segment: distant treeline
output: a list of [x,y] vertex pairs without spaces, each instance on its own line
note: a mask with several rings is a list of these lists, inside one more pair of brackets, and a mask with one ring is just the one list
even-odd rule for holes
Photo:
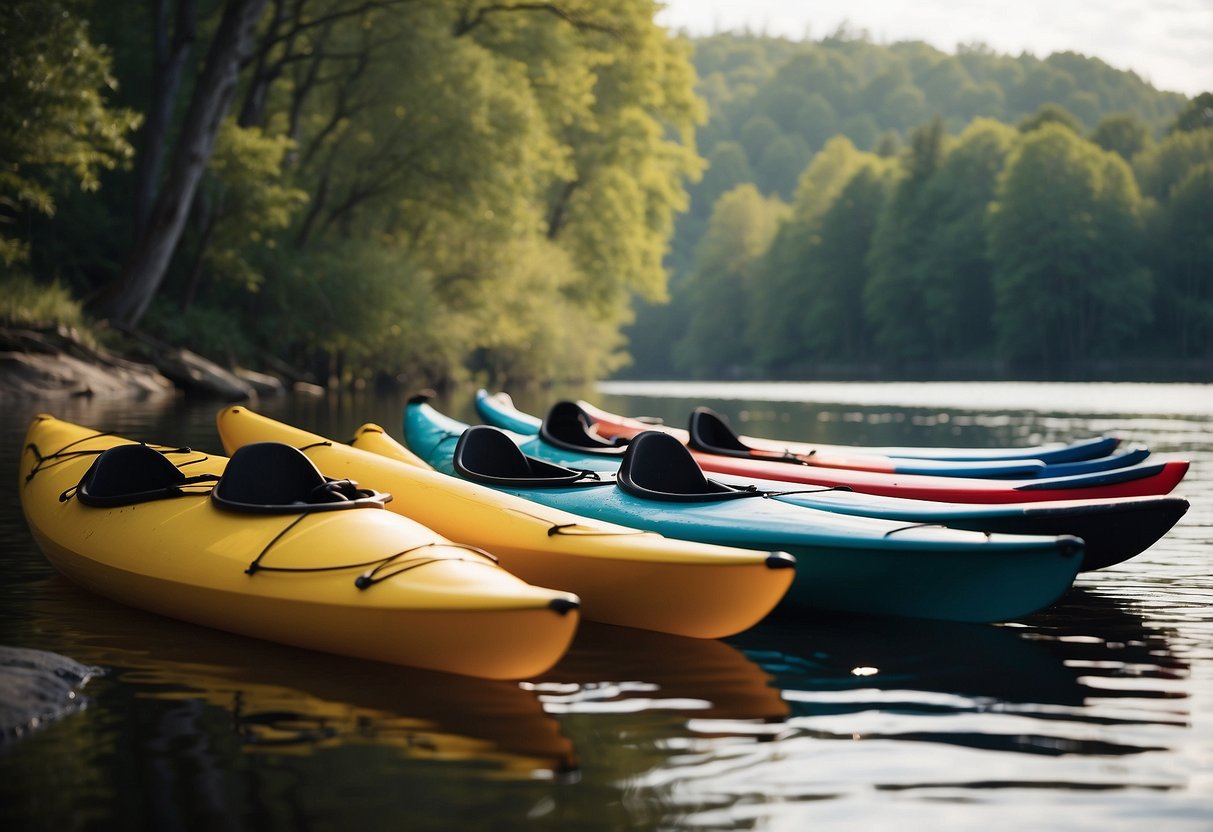
[[698,40],[694,57],[711,117],[699,140],[709,164],[676,228],[669,305],[642,307],[629,333],[636,362],[625,374],[654,377],[797,377],[923,373],[990,373],[1057,376],[1144,362],[1213,367],[1213,94],[1191,100],[1154,90],[1135,75],[1074,54],[1014,58],[971,47],[949,56],[918,42],[883,47],[843,33],[815,44],[739,35]]

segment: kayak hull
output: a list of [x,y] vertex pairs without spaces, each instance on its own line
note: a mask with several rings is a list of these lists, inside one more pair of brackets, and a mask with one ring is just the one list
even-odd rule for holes
[[[1082,571],[1105,568],[1129,559],[1146,550],[1169,531],[1187,511],[1190,503],[1182,497],[1153,495],[1036,501],[1029,496],[1017,502],[962,502],[954,500],[928,500],[864,493],[825,485],[817,486],[777,479],[715,474],[717,481],[736,486],[754,485],[763,491],[780,492],[779,500],[835,513],[882,518],[909,523],[934,523],[954,528],[997,533],[1035,535],[1075,535],[1085,540]],[[613,472],[619,467],[620,455],[598,456],[550,445],[534,434],[519,433],[510,435],[528,455],[571,468]],[[411,407],[405,413],[405,433],[425,430],[425,422],[437,420],[443,432],[455,437],[462,427],[438,412],[413,411]],[[525,422],[516,425],[526,430]]]
[[[94,451],[131,442],[44,416],[32,424],[21,463],[21,500],[33,537],[55,569],[80,586],[128,605],[197,624],[310,649],[485,678],[529,678],[547,670],[567,651],[579,619],[574,595],[529,585],[477,554],[471,553],[420,525],[382,510],[363,509],[288,516],[236,514],[215,508],[206,492],[104,509],[59,497],[79,483],[93,456],[67,456],[52,465],[39,465],[38,455],[71,445],[74,451]],[[366,565],[423,546],[434,560],[361,589],[355,582]],[[227,460],[192,452],[190,471],[222,474]],[[263,567],[324,568],[329,571],[247,571],[261,553]]]
[[[781,451],[790,450],[794,453],[810,453],[815,450],[845,453],[863,452],[901,459],[934,460],[946,462],[1003,461],[1037,460],[1046,464],[1070,463],[1101,458],[1113,453],[1120,445],[1120,437],[1094,437],[1063,444],[1017,448],[902,447],[878,446],[844,446],[776,440],[745,436],[742,440],[761,449]],[[629,430],[654,428],[652,423],[616,415],[583,401],[579,405],[604,429],[613,425],[626,426]]]
[[[789,605],[815,609],[965,621],[1003,621],[1028,615],[1052,603],[1069,588],[1081,563],[1081,542],[1071,537],[994,536],[893,521],[833,514],[758,496],[707,502],[669,502],[640,498],[607,481],[601,484],[566,487],[498,485],[503,492],[588,517],[706,543],[788,551],[797,558],[797,577],[786,599]],[[436,470],[455,472],[453,461],[460,426],[425,403],[410,404],[408,440]]]
[[[258,441],[281,441],[302,449],[328,476],[353,478],[364,486],[396,495],[386,508],[404,513],[460,543],[494,552],[503,567],[528,582],[546,582],[578,594],[585,619],[700,638],[722,638],[753,626],[778,604],[792,583],[791,559],[784,555],[675,540],[545,507],[386,456],[334,442],[255,413],[240,405],[222,410],[218,417],[219,433],[226,449]],[[384,433],[367,430],[359,434],[359,443],[377,438],[386,445],[393,442]]]

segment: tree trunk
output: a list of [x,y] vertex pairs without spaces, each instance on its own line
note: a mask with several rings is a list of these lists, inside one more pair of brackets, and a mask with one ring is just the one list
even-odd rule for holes
[[171,41],[169,31],[168,0],[155,0],[153,6],[153,69],[151,97],[140,137],[140,148],[135,171],[134,222],[134,240],[140,239],[145,232],[155,200],[167,148],[167,136],[185,65],[188,61],[196,39],[196,13],[195,0],[178,0]]
[[240,67],[251,53],[254,32],[267,0],[228,0],[192,97],[174,152],[168,176],[157,197],[145,231],[136,242],[119,278],[104,290],[97,302],[99,312],[126,327],[136,327],[159,289],[183,230],[188,211],[212,153],[218,130],[234,99]]

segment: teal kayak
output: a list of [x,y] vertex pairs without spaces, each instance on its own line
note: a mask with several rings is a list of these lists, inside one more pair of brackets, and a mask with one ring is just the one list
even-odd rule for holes
[[[1081,571],[1092,571],[1118,564],[1145,551],[1167,533],[1189,509],[1189,500],[1174,496],[1137,496],[990,504],[966,503],[882,496],[829,487],[816,487],[790,482],[713,474],[715,480],[736,487],[752,486],[785,503],[841,514],[911,523],[937,524],[956,529],[1005,534],[1032,535],[1073,535],[1085,541]],[[414,449],[445,441],[449,450],[468,425],[445,416],[419,398],[405,408],[404,428],[406,440]],[[547,444],[539,436],[505,432],[527,455],[572,468],[615,473],[622,458],[622,448],[617,448],[610,457]],[[448,461],[446,473],[454,472]]]
[[[1150,453],[1148,448],[1136,446],[1116,451],[1117,440],[1108,442],[1108,452],[1090,458],[1074,460],[1058,460],[1056,450],[1040,449],[1051,461],[1034,458],[943,459],[903,458],[882,449],[788,443],[740,436],[729,427],[725,419],[707,407],[695,408],[690,417],[688,430],[616,416],[579,401],[575,404],[604,438],[627,438],[645,429],[658,429],[676,436],[695,450],[713,454],[759,460],[783,460],[820,467],[902,474],[978,478],[1023,479],[1063,477],[1125,468],[1145,461]],[[519,434],[534,435],[540,433],[544,420],[517,410],[507,394],[490,395],[482,389],[477,392],[475,403],[477,413],[484,422]],[[1086,442],[1081,446],[1092,452],[1097,446]],[[1081,443],[1075,443],[1070,449],[1075,452]],[[946,453],[958,449],[937,449]]]
[[760,549],[778,548],[797,557],[797,573],[784,603],[803,608],[976,622],[1003,621],[1022,617],[1050,605],[1070,587],[1081,564],[1083,543],[1072,536],[989,535],[920,524],[850,516],[785,503],[755,491],[707,481],[687,450],[672,437],[653,431],[630,443],[618,475],[569,469],[526,456],[507,433],[485,425],[452,430],[458,423],[441,416],[426,403],[413,402],[409,448],[437,469],[537,503],[681,539]]

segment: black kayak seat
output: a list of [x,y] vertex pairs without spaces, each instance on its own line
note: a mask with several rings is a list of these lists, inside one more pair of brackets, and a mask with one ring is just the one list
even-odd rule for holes
[[324,476],[310,459],[300,450],[288,444],[275,442],[259,442],[240,447],[232,456],[223,475],[210,494],[215,506],[226,510],[250,513],[293,513],[364,508],[384,508],[392,495],[356,487],[357,483],[348,479],[333,479]]
[[189,494],[181,489],[185,485],[213,480],[213,476],[188,477],[163,453],[144,444],[127,444],[110,447],[98,455],[80,481],[75,492],[77,499],[83,504],[95,507],[116,507]]
[[617,479],[619,487],[629,494],[646,499],[680,502],[705,502],[751,496],[761,496],[761,492],[751,489],[737,489],[708,479],[687,448],[675,437],[659,431],[645,431],[634,437],[629,444],[622,460]]
[[687,445],[696,450],[732,456],[750,456],[753,450],[744,444],[722,416],[709,408],[699,406],[691,413],[688,426],[690,436]]
[[494,426],[481,425],[471,427],[461,434],[455,449],[453,463],[456,471],[466,479],[493,486],[562,487],[591,484],[606,484],[604,480],[587,479],[587,472],[574,470],[527,456],[507,434]]
[[539,434],[542,440],[554,446],[564,449],[606,455],[620,455],[628,440],[622,438],[606,439],[590,432],[594,422],[579,404],[572,401],[561,401],[553,405],[541,423]]

